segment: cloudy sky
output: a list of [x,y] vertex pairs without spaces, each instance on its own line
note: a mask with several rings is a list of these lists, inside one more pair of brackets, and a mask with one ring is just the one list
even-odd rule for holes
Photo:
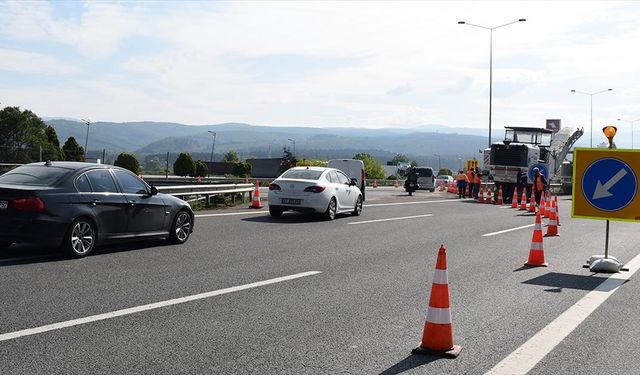
[[[610,88],[614,90],[593,96],[594,129],[618,122],[620,146],[630,142],[630,125],[615,119],[640,119],[640,26],[640,3],[607,1],[486,2],[278,1],[142,1],[138,2],[76,1],[0,1],[0,103],[30,109],[44,117],[89,118],[96,121],[169,121],[196,125],[235,122],[280,126],[414,127],[431,123],[454,127],[487,128],[488,116],[489,76],[489,31],[457,23],[461,20],[485,26],[497,26],[522,18],[528,20],[493,31],[494,129],[507,125],[543,126],[546,118],[560,118],[565,126],[589,126],[589,96],[570,92],[574,89],[591,93]],[[635,126],[640,134],[640,120]]]

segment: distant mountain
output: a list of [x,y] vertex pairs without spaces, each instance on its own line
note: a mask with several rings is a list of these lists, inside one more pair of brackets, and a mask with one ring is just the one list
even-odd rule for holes
[[[315,158],[351,157],[358,152],[368,152],[382,161],[391,159],[396,153],[401,153],[417,160],[434,160],[434,153],[444,157],[448,155],[450,159],[478,157],[478,150],[487,146],[486,137],[476,135],[456,134],[457,129],[440,127],[435,131],[427,131],[428,127],[413,129],[386,128],[382,129],[342,128],[338,127],[322,128],[258,126],[239,123],[228,123],[213,125],[192,126],[174,123],[147,122],[114,123],[108,122],[98,122],[90,124],[89,151],[99,151],[104,149],[109,153],[118,153],[124,151],[133,151],[140,155],[175,153],[184,151],[206,155],[210,153],[213,140],[212,136],[208,131],[216,132],[215,155],[219,155],[234,148],[243,156],[265,157],[269,155],[276,157],[282,154],[283,145],[292,148],[294,139],[297,157]],[[54,119],[45,121],[55,128],[62,143],[71,135],[83,146],[87,129],[85,124],[78,121],[62,119]]]

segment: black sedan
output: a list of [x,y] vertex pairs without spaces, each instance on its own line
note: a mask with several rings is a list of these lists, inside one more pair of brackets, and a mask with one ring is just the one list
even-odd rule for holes
[[158,193],[157,189],[148,185],[136,175],[125,169],[108,165],[73,162],[48,162],[20,166],[0,176],[0,249],[6,249],[14,243],[33,243],[45,245],[59,246],[72,257],[83,257],[91,253],[97,244],[121,240],[167,238],[173,243],[180,244],[186,242],[194,227],[194,216],[189,204],[173,196]]

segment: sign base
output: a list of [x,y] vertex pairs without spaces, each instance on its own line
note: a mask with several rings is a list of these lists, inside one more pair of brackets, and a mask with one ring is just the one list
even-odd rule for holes
[[587,265],[590,269],[591,272],[602,273],[618,273],[622,268],[621,263],[614,257],[609,256],[606,259],[604,255],[593,255],[587,261]]

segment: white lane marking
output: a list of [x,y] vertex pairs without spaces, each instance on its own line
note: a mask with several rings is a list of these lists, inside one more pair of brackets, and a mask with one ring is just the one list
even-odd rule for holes
[[421,204],[434,203],[455,202],[459,202],[462,200],[454,199],[446,199],[448,200],[443,200],[423,201],[401,202],[396,203],[392,203],[370,204],[365,204],[364,207],[376,207],[385,206],[406,205],[410,205]]
[[495,232],[484,234],[481,236],[487,237],[496,235],[509,232],[518,230],[526,228],[535,226],[535,222],[534,224],[531,224],[513,228],[508,229],[496,232]]
[[237,212],[230,213],[210,214],[205,214],[195,215],[196,218],[207,217],[229,216],[236,215],[247,215],[263,213],[267,213],[269,211],[265,210],[259,210],[257,211]]
[[323,273],[319,271],[310,271],[291,275],[228,288],[168,300],[130,308],[113,311],[105,313],[72,320],[55,323],[38,327],[0,334],[0,342],[26,336],[33,335],[50,331],[117,317],[160,308],[212,297],[267,285],[291,280]]
[[586,295],[552,322],[537,333],[494,367],[486,373],[492,375],[525,374],[533,368],[590,315],[594,311],[612,295],[622,285],[633,276],[640,267],[640,254],[625,265],[630,271],[613,274],[592,291]]
[[402,217],[391,218],[381,219],[372,220],[355,222],[350,222],[346,224],[350,225],[364,224],[371,223],[389,221],[401,220],[417,218],[434,216],[432,215],[434,214],[426,214],[422,215],[418,215]]

